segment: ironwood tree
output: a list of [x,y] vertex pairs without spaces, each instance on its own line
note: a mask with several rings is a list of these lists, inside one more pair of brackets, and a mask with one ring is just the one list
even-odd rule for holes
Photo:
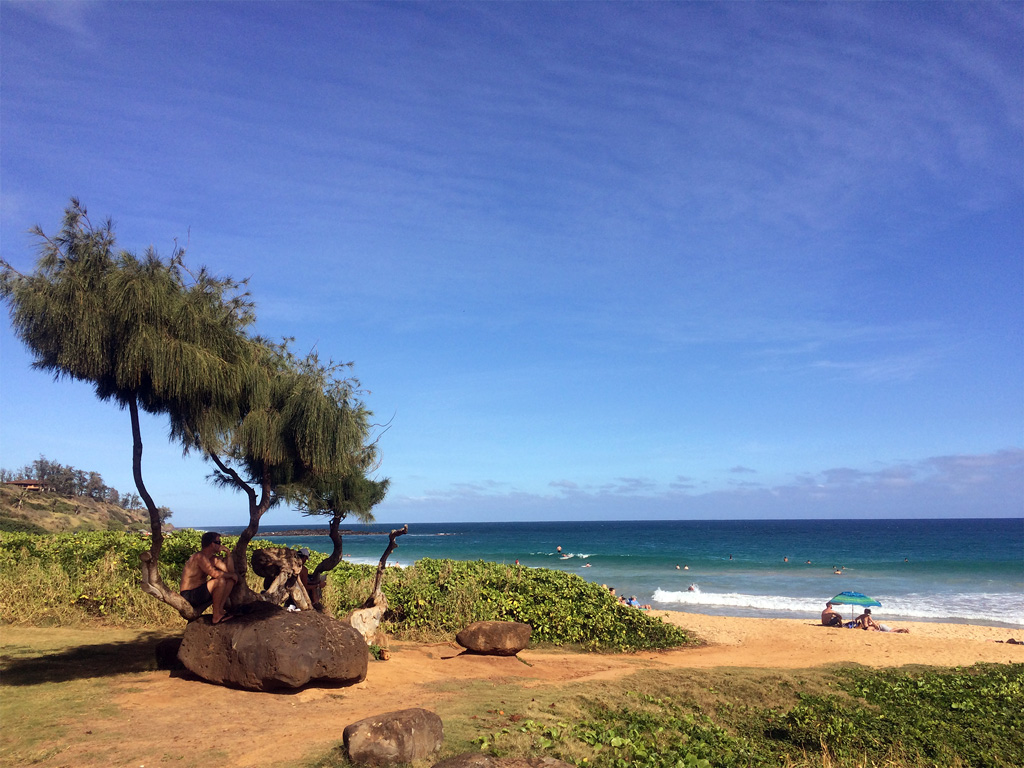
[[[5,261],[0,262],[0,296],[8,302],[14,331],[34,355],[33,367],[52,373],[56,379],[69,378],[91,384],[99,400],[112,401],[130,413],[133,479],[150,518],[152,537],[150,555],[157,584],[161,581],[156,567],[163,541],[160,510],[145,485],[142,469],[143,447],[139,411],[162,415],[180,409],[191,411],[237,397],[238,369],[245,365],[245,327],[254,319],[242,282],[214,277],[204,269],[192,274],[184,268],[184,250],[177,248],[166,261],[151,249],[140,257],[128,251],[117,251],[111,219],[94,226],[78,199],[72,199],[59,232],[51,238],[38,227],[32,230],[40,248],[35,272],[23,275]],[[176,600],[168,601],[186,615],[188,603],[175,592]]]
[[[309,488],[327,488],[373,464],[376,448],[370,440],[370,413],[358,398],[358,382],[341,373],[349,367],[321,362],[314,354],[298,359],[286,346],[246,333],[255,316],[244,282],[212,276],[205,268],[192,273],[184,265],[184,250],[177,247],[166,261],[150,248],[142,257],[117,249],[111,220],[94,227],[80,201],[72,198],[59,233],[51,237],[35,227],[40,255],[34,272],[25,275],[0,259],[0,295],[8,304],[14,331],[34,355],[33,366],[54,375],[90,383],[101,400],[114,402],[131,414],[133,480],[149,515],[152,535],[151,550],[143,555],[143,589],[177,609],[188,620],[199,613],[159,578],[159,555],[163,541],[161,519],[168,513],[154,502],[144,483],[140,410],[169,417],[171,438],[181,441],[186,450],[198,450],[215,465],[214,480],[242,490],[248,498],[249,523],[232,552],[236,571],[246,571],[246,549],[266,511],[284,500],[309,496]],[[232,598],[243,603],[258,598],[241,581]]]
[[[313,497],[317,490],[341,487],[345,479],[376,464],[376,443],[371,440],[371,413],[359,398],[359,381],[346,374],[351,364],[323,363],[315,353],[299,358],[290,351],[287,343],[274,343],[260,337],[252,340],[255,363],[243,392],[231,405],[229,411],[207,421],[214,431],[203,431],[202,425],[185,414],[172,414],[172,433],[191,449],[198,449],[217,468],[211,477],[217,484],[241,491],[248,500],[249,523],[236,542],[233,555],[236,571],[244,573],[246,568],[245,554],[265,512],[284,502],[297,503]],[[257,599],[240,579],[231,598],[236,603]],[[360,504],[363,520],[371,520],[370,505]],[[385,492],[388,480],[375,481]],[[305,608],[305,595],[297,601]]]

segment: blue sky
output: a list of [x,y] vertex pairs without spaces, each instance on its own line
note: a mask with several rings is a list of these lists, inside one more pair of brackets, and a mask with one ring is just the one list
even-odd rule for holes
[[[391,495],[376,511],[380,522],[549,519],[1021,516],[1024,510],[1024,9],[1019,3],[1,3],[0,8],[0,245],[4,258],[27,270],[36,260],[29,226],[55,231],[70,196],[78,196],[95,218],[113,217],[121,247],[138,251],[187,243],[190,262],[251,281],[262,334],[296,337],[298,348],[353,362],[384,432],[380,473],[393,479]],[[88,387],[35,372],[7,322],[0,329],[0,465],[15,469],[39,456],[99,472],[114,488],[132,490],[128,415],[95,400]],[[172,507],[177,525],[243,524],[245,498],[209,487],[206,467],[165,442],[166,424],[146,421],[145,475],[158,503]],[[281,508],[265,524],[289,524],[302,518]]]

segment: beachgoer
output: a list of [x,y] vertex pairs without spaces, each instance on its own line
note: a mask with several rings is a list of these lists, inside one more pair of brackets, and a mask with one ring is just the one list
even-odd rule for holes
[[[225,611],[226,600],[240,577],[234,570],[229,550],[223,545],[221,535],[213,530],[203,534],[200,551],[192,555],[184,565],[180,586],[180,593],[195,609],[204,608],[207,603],[212,603],[212,624],[219,624],[233,617]],[[224,553],[227,557],[216,557]]]
[[784,562],[787,562],[788,564],[788,556],[784,557]]
[[878,631],[879,627],[872,617],[870,608],[866,608],[862,614],[855,620],[856,626],[865,630]]
[[843,623],[841,615],[835,610],[831,601],[829,601],[821,615],[821,624],[824,626],[833,626],[837,627],[842,626]]
[[909,630],[904,628],[898,629],[893,629],[886,625],[881,623],[877,623],[877,627],[879,631],[885,632],[900,633],[909,633]]

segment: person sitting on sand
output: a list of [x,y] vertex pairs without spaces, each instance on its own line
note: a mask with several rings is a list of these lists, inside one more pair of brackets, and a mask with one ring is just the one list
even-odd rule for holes
[[238,575],[234,570],[230,557],[220,558],[218,554],[230,554],[228,549],[223,545],[221,535],[213,531],[208,531],[202,535],[200,551],[192,555],[184,565],[180,586],[180,593],[194,608],[199,609],[212,602],[212,624],[219,624],[233,617],[225,611],[226,601],[238,580]]
[[879,631],[879,627],[872,617],[870,608],[866,608],[862,614],[855,619],[855,625],[861,629],[873,631]]
[[834,609],[832,602],[827,602],[826,606],[821,615],[821,624],[824,626],[838,627],[843,625],[842,616]]

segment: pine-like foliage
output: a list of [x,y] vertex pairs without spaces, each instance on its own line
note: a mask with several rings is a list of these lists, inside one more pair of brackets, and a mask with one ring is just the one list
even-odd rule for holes
[[153,539],[143,588],[189,613],[159,582],[157,566],[162,539],[159,509],[144,487],[141,468],[142,446],[138,410],[169,416],[170,434],[188,450],[199,450],[217,466],[213,480],[245,491],[249,502],[249,525],[235,547],[235,567],[244,572],[246,544],[257,531],[261,516],[279,501],[313,499],[318,512],[332,500],[365,517],[387,490],[387,481],[369,481],[364,473],[376,464],[376,445],[371,439],[370,413],[359,399],[358,381],[346,375],[349,364],[322,363],[315,354],[297,358],[284,343],[276,343],[245,333],[255,317],[243,282],[212,277],[205,269],[192,273],[184,267],[184,252],[177,248],[166,261],[150,249],[142,258],[126,251],[116,252],[112,222],[93,226],[79,201],[72,199],[59,233],[52,238],[35,229],[41,251],[35,272],[25,275],[0,260],[0,297],[8,302],[14,331],[34,355],[34,366],[53,374],[91,383],[101,401],[114,400],[132,416],[133,468],[137,488],[150,513]]
[[4,262],[0,282],[0,294],[9,303],[13,330],[35,356],[33,366],[53,373],[56,378],[67,377],[92,383],[99,398],[127,406],[134,402],[151,413],[195,412],[236,395],[239,388],[238,370],[246,351],[243,329],[252,320],[251,307],[236,281],[214,278],[204,270],[193,276],[183,269],[183,252],[178,250],[166,261],[150,250],[141,258],[124,250],[117,254],[111,221],[94,228],[79,201],[72,200],[59,233],[50,239],[38,228],[33,232],[40,240],[40,256],[35,272],[23,276]]

